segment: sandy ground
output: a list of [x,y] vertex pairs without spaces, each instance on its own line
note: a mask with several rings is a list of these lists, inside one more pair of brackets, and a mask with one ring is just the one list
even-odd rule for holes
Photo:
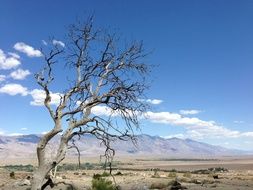
[[[206,161],[161,161],[150,159],[123,159],[121,161],[123,167],[113,171],[115,173],[119,171],[124,175],[120,176],[115,176],[115,180],[122,190],[145,190],[150,189],[151,186],[159,188],[160,187],[165,186],[171,181],[176,179],[184,186],[191,190],[205,190],[209,189],[230,190],[253,190],[253,159],[249,157],[245,158],[235,158]],[[56,181],[63,180],[68,183],[74,184],[79,189],[89,189],[91,186],[92,174],[104,172],[100,170],[80,170],[78,171],[74,171],[58,172]],[[10,171],[2,168],[0,171],[0,190],[25,190],[29,189],[29,186],[20,186],[20,184],[27,176],[31,176],[33,174],[26,172],[21,172],[19,171],[15,172],[15,179],[10,178]],[[213,179],[212,175],[204,174],[195,174],[183,173],[179,171],[186,170],[191,171],[199,169],[206,169],[211,167],[223,167],[229,169],[229,172],[218,172],[219,179]],[[158,168],[165,171],[158,171],[155,177],[154,175],[154,171],[143,171],[143,169],[147,169]],[[58,185],[55,189],[67,189],[67,187],[63,185]],[[177,172],[171,172],[165,170],[172,169],[172,168],[177,170]],[[113,178],[109,176],[107,179],[113,181]],[[97,161],[93,159],[93,163]]]

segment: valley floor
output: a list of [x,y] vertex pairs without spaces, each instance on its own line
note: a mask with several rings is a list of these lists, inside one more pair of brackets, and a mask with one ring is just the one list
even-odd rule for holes
[[[178,159],[174,160],[138,158],[139,159],[122,159],[118,164],[117,168],[113,172],[114,174],[119,173],[114,178],[116,182],[121,188],[123,190],[137,190],[160,189],[169,189],[169,184],[176,179],[184,187],[190,190],[205,190],[209,189],[230,190],[253,190],[253,162],[251,158],[237,158],[220,160],[189,160],[187,161]],[[93,175],[98,173],[102,174],[104,170],[96,170],[81,170],[58,172],[57,175],[56,181],[60,181],[62,180],[73,185],[78,189],[90,189]],[[10,175],[11,170],[4,167],[0,169],[0,190],[25,190],[29,189],[29,184],[26,185],[23,183],[27,177],[32,175],[32,173],[23,171],[15,171],[15,177],[11,178]],[[205,172],[209,167],[225,168],[229,171],[218,171],[205,174]],[[67,189],[66,185],[58,185],[54,190]],[[112,176],[107,176],[106,179],[113,181]],[[214,174],[218,175],[218,179],[213,178]],[[200,170],[200,172],[196,172],[196,170]]]

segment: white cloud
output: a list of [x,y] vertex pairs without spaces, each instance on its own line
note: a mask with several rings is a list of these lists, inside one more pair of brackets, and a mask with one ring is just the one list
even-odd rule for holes
[[53,45],[59,45],[60,46],[65,47],[65,45],[62,41],[54,40],[52,41]]
[[[155,123],[159,123],[169,125],[182,127],[186,129],[186,134],[179,134],[166,136],[166,138],[174,137],[183,138],[203,139],[204,137],[209,138],[230,138],[249,137],[253,137],[253,132],[240,132],[235,130],[231,130],[220,125],[213,121],[205,121],[195,117],[185,117],[177,113],[165,112],[153,112],[149,111],[149,112],[144,113],[145,119]],[[112,113],[111,109],[105,106],[97,106],[93,108],[92,109],[92,113],[96,115],[105,116],[118,116],[117,112]]]
[[180,110],[180,112],[179,110],[180,114],[185,115],[193,115],[198,114],[203,111],[199,110]]
[[241,134],[243,137],[253,137],[253,132],[245,132]]
[[151,121],[152,122],[165,124],[184,127],[187,130],[186,135],[190,138],[201,139],[205,137],[214,138],[224,138],[222,137],[229,138],[249,137],[253,137],[253,132],[240,132],[235,130],[231,130],[220,125],[213,121],[205,121],[198,118],[183,117],[182,115],[176,113],[164,112],[148,112],[144,115],[146,115],[147,119]]
[[164,101],[163,100],[157,99],[139,99],[139,101],[145,102],[156,105],[160,104]]
[[173,138],[179,138],[184,139],[185,137],[185,135],[180,133],[178,134],[176,134],[165,136],[162,137],[168,139]]
[[20,133],[9,133],[11,134],[7,134],[7,136],[21,136],[25,134]]
[[8,94],[12,96],[20,94],[20,95],[25,96],[29,93],[28,92],[27,88],[22,86],[23,85],[12,83],[8,84],[7,84],[1,87],[0,89],[0,93],[3,93]]
[[19,130],[25,131],[29,129],[24,127]]
[[233,123],[239,124],[243,124],[245,122],[240,120],[238,120],[240,121],[236,120],[232,122],[235,122]]
[[5,81],[6,77],[5,75],[0,75],[0,82]]
[[156,105],[160,104],[164,101],[163,100],[155,99],[147,99],[146,101],[149,103]]
[[14,45],[14,49],[21,52],[26,54],[27,56],[32,57],[41,57],[42,55],[42,53],[38,50],[37,50],[31,46],[28,45],[22,42],[19,42]]
[[10,76],[14,79],[18,80],[22,80],[26,78],[27,76],[31,74],[29,70],[17,69],[19,70],[16,70],[12,72],[11,72]]
[[0,127],[0,135],[4,135],[5,133]]
[[9,55],[17,59],[20,59],[20,56],[17,54],[12,52],[8,52],[8,56]]
[[[46,97],[46,95],[44,91],[40,89],[35,89],[30,92],[31,97],[32,95],[33,101],[30,102],[31,105],[36,106],[42,106],[44,105],[44,101]],[[51,101],[50,104],[53,105],[59,105],[61,97],[61,94],[59,93],[54,93],[50,92],[51,97]]]
[[95,115],[112,116],[117,116],[118,114],[114,112],[109,108],[105,106],[96,106],[92,108],[91,112]]
[[0,69],[8,70],[9,69],[15,68],[22,63],[20,62],[19,57],[15,56],[17,55],[9,54],[9,56],[8,56],[3,52],[4,51],[0,49]]

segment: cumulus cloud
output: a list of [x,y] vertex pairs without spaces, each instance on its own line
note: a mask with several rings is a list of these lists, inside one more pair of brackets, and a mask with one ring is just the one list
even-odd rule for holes
[[0,69],[6,70],[15,68],[19,65],[21,64],[21,63],[18,56],[15,56],[18,54],[13,54],[9,53],[9,55],[6,55],[3,50],[0,49]]
[[58,45],[64,47],[65,47],[65,45],[62,41],[56,40],[54,40],[52,41],[53,45]]
[[170,135],[166,136],[164,136],[162,137],[168,139],[173,138],[179,138],[184,139],[185,137],[185,135],[181,133],[177,134]]
[[203,111],[199,110],[180,110],[180,112],[179,110],[180,114],[185,115],[193,115],[198,114]]
[[7,84],[1,87],[0,89],[0,93],[3,93],[8,94],[12,96],[20,94],[20,95],[24,96],[28,95],[28,90],[27,88],[22,86],[23,85],[12,83],[8,84]]
[[24,127],[19,130],[25,131],[29,129],[25,127]]
[[5,133],[0,127],[0,135],[4,135]]
[[[31,95],[33,99],[30,103],[31,105],[36,106],[42,106],[44,105],[44,101],[46,97],[46,95],[44,91],[40,89],[35,89],[31,91],[30,94]],[[51,97],[51,101],[50,104],[53,105],[59,105],[61,97],[61,94],[59,93],[54,93],[50,92]]]
[[[144,113],[145,119],[154,123],[159,123],[167,125],[176,126],[182,127],[186,129],[186,134],[182,134],[170,135],[164,137],[167,138],[176,137],[181,138],[185,138],[202,139],[206,137],[211,138],[230,138],[249,137],[253,137],[253,132],[242,132],[234,130],[231,130],[225,127],[218,124],[214,121],[205,121],[195,117],[185,117],[182,115],[177,113],[165,112],[153,112],[149,111],[149,112]],[[96,115],[105,116],[118,116],[120,115],[116,112],[111,112],[113,111],[109,108],[105,106],[97,106],[93,108],[92,109],[92,113]],[[143,117],[139,118],[143,120]]]
[[228,138],[249,137],[253,137],[253,132],[240,132],[235,130],[231,130],[220,125],[213,121],[205,121],[195,117],[189,118],[191,117],[184,117],[181,115],[176,113],[164,112],[146,112],[146,117],[152,122],[166,124],[170,125],[179,126],[186,128],[188,137],[197,139],[201,139],[205,137],[216,138],[220,138],[224,137]]
[[139,101],[145,102],[156,105],[160,104],[164,101],[163,100],[157,99],[139,99]]
[[9,55],[17,59],[20,59],[20,56],[17,54],[12,52],[8,52],[8,56]]
[[38,50],[37,50],[31,46],[26,44],[22,42],[19,42],[14,45],[14,49],[21,52],[26,54],[27,56],[32,57],[41,57],[42,55],[42,53]]
[[5,75],[0,75],[0,82],[5,81],[6,77]]
[[22,80],[26,78],[27,76],[31,74],[29,70],[17,69],[19,70],[16,70],[12,72],[11,72],[10,76],[14,79],[18,80]]
[[105,106],[97,106],[93,107],[91,111],[94,115],[107,116],[118,116],[118,114],[114,112],[109,108]]
[[11,134],[7,134],[7,136],[23,136],[25,134],[19,133],[9,133]]
[[236,120],[232,122],[235,122],[233,123],[239,124],[243,124],[245,122],[240,120]]
[[161,104],[163,101],[158,99],[147,99],[147,102],[155,105]]

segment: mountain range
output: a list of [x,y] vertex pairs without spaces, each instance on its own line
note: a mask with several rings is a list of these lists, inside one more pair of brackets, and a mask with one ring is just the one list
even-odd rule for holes
[[[137,144],[136,146],[132,143],[128,141],[117,141],[113,142],[112,146],[115,150],[117,156],[158,156],[163,157],[186,158],[206,158],[223,156],[244,155],[249,153],[244,151],[238,150],[228,149],[220,146],[216,146],[200,142],[194,140],[188,139],[171,138],[167,139],[157,136],[143,135],[137,135]],[[41,136],[32,134],[31,135],[13,136],[0,136],[0,159],[17,158],[31,158],[36,156],[36,146]],[[86,135],[78,140],[76,138],[75,144],[79,147],[81,155],[86,156],[93,156],[103,154],[105,149],[101,144],[94,136],[90,135]],[[59,141],[59,136],[50,142],[48,147],[48,151],[53,154],[56,151],[55,146]],[[75,150],[70,150],[68,153],[69,156],[73,156],[77,154]]]

